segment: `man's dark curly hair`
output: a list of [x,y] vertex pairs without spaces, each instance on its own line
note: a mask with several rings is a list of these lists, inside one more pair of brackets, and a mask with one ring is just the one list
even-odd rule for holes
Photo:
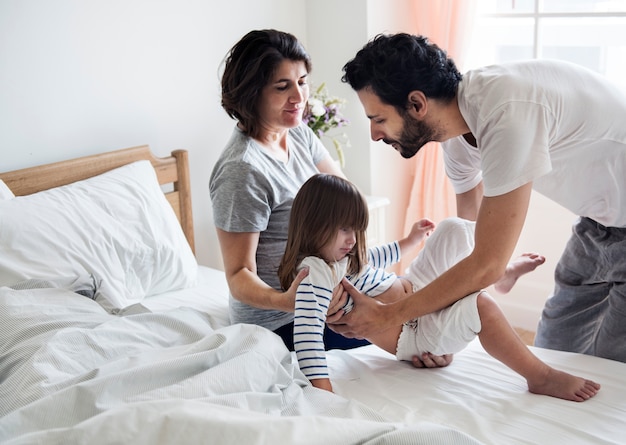
[[446,52],[425,37],[401,33],[391,35],[379,34],[366,44],[343,68],[344,74],[341,80],[350,85],[356,92],[369,87],[384,103],[394,106],[401,112],[406,110],[409,92],[416,90],[422,91],[429,98],[442,100],[448,102],[455,97],[462,76],[452,59],[448,58]]

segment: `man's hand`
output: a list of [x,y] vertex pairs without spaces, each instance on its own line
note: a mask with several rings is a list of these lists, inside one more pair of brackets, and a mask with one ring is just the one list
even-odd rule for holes
[[452,362],[453,358],[453,354],[447,354],[442,356],[438,356],[428,353],[424,353],[420,356],[413,356],[412,361],[413,366],[417,368],[433,368],[446,367]]
[[342,310],[348,301],[348,292],[344,288],[341,281],[333,290],[332,298],[328,308],[327,315],[327,322],[334,322],[341,318],[344,314],[343,310]]
[[336,313],[334,317],[327,318],[327,323],[332,330],[348,338],[357,338],[362,339],[393,326],[392,321],[384,313],[386,305],[358,291],[348,280],[344,278],[341,283],[344,288],[354,301],[354,308],[347,314],[337,317]]
[[[340,314],[344,311],[339,310],[335,316],[331,318],[327,318],[327,323],[332,330],[346,337],[353,338],[371,338],[372,334],[383,331],[393,326],[394,321],[389,317],[392,313],[388,310],[394,307],[382,303],[356,290],[348,280],[343,279],[341,284],[354,300],[354,307],[349,313],[342,316]],[[420,356],[414,356],[412,359],[413,366],[417,368],[435,368],[448,366],[453,361],[453,355],[449,354],[441,356],[437,356],[429,353],[425,353]],[[401,320],[398,324],[403,324]],[[388,313],[383,312],[387,310]]]

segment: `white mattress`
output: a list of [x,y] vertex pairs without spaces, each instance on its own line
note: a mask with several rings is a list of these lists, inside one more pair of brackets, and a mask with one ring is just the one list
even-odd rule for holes
[[[626,364],[590,356],[531,347],[532,351],[544,361],[557,368],[601,383],[602,389],[596,397],[585,402],[577,403],[528,393],[524,379],[486,353],[477,339],[468,348],[455,356],[453,363],[449,367],[440,369],[416,369],[407,363],[399,362],[391,355],[373,345],[347,351],[335,350],[329,351],[328,358],[334,390],[338,395],[361,402],[392,422],[400,422],[412,425],[428,422],[445,425],[460,430],[485,443],[494,444],[626,444]],[[156,309],[188,304],[209,311],[221,323],[228,323],[228,290],[222,271],[201,267],[199,287],[192,291],[181,291],[162,295],[143,302],[147,306]]]
[[416,369],[374,346],[327,353],[335,395],[312,387],[298,368],[295,354],[288,351],[277,336],[261,327],[228,324],[228,289],[222,271],[201,267],[198,285],[192,289],[170,292],[146,299],[122,317],[108,314],[95,302],[72,292],[53,289],[14,291],[0,287],[0,442],[10,444],[54,444],[93,443],[176,444],[180,443],[257,444],[294,443],[329,444],[621,444],[626,443],[626,364],[593,357],[533,348],[538,357],[558,368],[602,383],[600,394],[580,404],[528,393],[523,379],[487,354],[477,340],[456,356],[451,366],[439,369]]

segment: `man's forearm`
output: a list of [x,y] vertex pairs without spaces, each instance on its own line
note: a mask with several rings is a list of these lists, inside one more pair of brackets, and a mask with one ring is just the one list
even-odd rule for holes
[[396,321],[400,323],[446,308],[461,299],[492,284],[496,281],[495,274],[490,272],[489,268],[475,267],[471,258],[466,258],[440,276],[428,285],[409,296],[392,304],[395,308],[393,315],[403,319]]

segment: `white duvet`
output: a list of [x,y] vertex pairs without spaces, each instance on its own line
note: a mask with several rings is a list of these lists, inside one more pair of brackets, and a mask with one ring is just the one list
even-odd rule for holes
[[138,306],[120,316],[110,315],[92,300],[67,290],[55,289],[14,290],[0,287],[0,444],[185,444],[200,443],[223,444],[353,444],[411,443],[474,444],[478,442],[465,434],[431,422],[393,423],[359,402],[346,399],[310,386],[280,339],[269,331],[251,325],[238,325],[216,328],[207,314],[193,309],[181,308],[155,313]]

